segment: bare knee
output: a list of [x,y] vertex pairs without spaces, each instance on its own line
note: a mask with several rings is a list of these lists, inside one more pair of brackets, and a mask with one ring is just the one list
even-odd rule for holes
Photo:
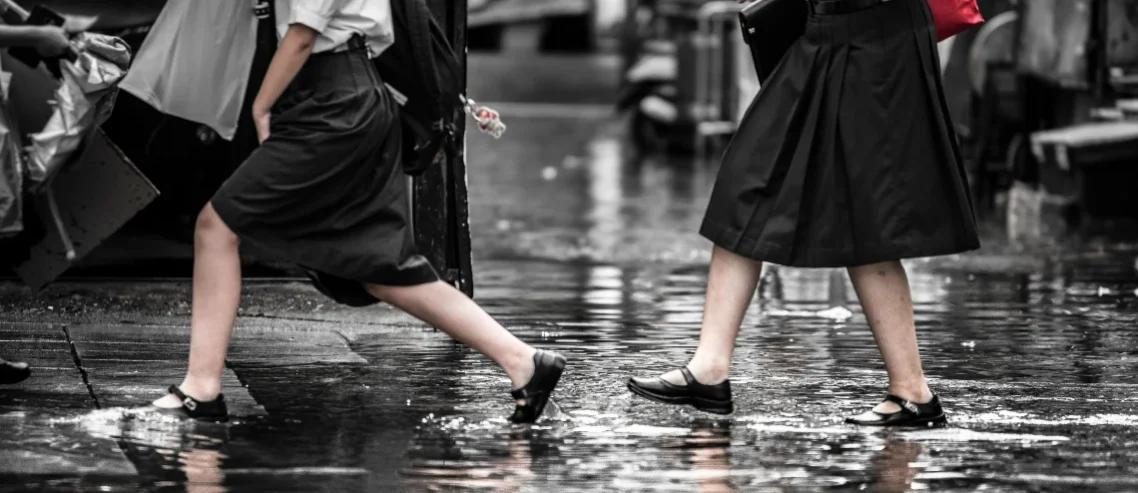
[[403,288],[397,286],[383,285],[365,283],[364,286],[366,291],[373,296],[378,299],[385,302],[392,303],[399,299],[399,295]]
[[[437,295],[437,291],[432,294],[432,289],[435,283],[406,286],[390,285],[384,285],[365,283],[364,287],[367,292],[376,298],[384,302],[398,306],[413,303],[418,299],[427,298]],[[439,281],[435,281],[440,285],[447,285]]]
[[848,267],[847,269],[851,276],[872,275],[879,277],[884,277],[894,275],[903,275],[905,272],[903,264],[899,261],[894,260],[890,261],[886,261],[870,264]]
[[195,224],[195,243],[199,245],[205,245],[215,247],[235,247],[239,244],[239,239],[235,233],[226,225],[210,204],[207,204],[199,215]]

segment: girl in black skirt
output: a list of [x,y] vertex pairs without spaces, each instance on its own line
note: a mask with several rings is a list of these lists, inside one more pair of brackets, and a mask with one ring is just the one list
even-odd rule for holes
[[980,247],[963,165],[944,98],[934,27],[926,0],[810,0],[811,11],[805,33],[786,54],[748,110],[724,158],[700,233],[715,243],[699,347],[685,368],[653,378],[632,378],[628,385],[634,393],[659,402],[691,405],[710,412],[729,413],[734,409],[727,375],[736,335],[759,280],[762,261],[797,267],[846,267],[884,360],[889,379],[887,398],[873,409],[846,421],[863,425],[923,425],[944,423],[942,405],[926,384],[918,351],[908,279],[899,259],[951,254]]
[[461,292],[440,280],[429,263],[416,252],[409,226],[406,182],[399,157],[401,140],[395,103],[382,87],[371,59],[394,42],[389,0],[276,0],[277,31],[282,38],[252,107],[261,145],[231,176],[202,211],[196,223],[191,345],[188,371],[182,383],[153,404],[162,412],[205,420],[226,420],[227,412],[220,390],[221,376],[239,302],[241,273],[238,252],[239,242],[248,243],[331,279],[354,283],[379,300],[383,300],[436,327],[487,356],[503,368],[512,381],[517,405],[512,422],[531,422],[538,419],[567,362],[560,354],[536,350],[513,336]]

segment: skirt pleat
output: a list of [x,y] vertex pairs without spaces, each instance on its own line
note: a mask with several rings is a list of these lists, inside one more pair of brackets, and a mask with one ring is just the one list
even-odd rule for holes
[[829,267],[862,265],[881,261],[955,253],[979,247],[964,168],[943,95],[931,16],[924,0],[892,0],[871,8],[848,14],[810,17],[805,34],[788,52],[750,106],[724,157],[700,233],[721,247],[757,260],[798,267]]

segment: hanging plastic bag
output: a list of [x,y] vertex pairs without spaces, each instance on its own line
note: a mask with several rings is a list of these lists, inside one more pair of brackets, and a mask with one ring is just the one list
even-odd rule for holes
[[248,1],[226,0],[169,0],[156,20],[139,51],[127,76],[120,87],[164,113],[209,126],[224,139],[231,141],[236,131],[256,47],[256,19]]
[[37,191],[47,185],[50,181],[81,148],[84,141],[96,128],[108,118],[113,107],[118,84],[125,75],[130,59],[130,49],[122,39],[104,35],[85,33],[76,36],[73,46],[78,54],[76,62],[60,61],[61,76],[60,85],[55,92],[51,103],[53,107],[52,115],[43,129],[30,135],[30,144],[27,150],[27,173],[33,191]]
[[128,45],[119,38],[99,34],[81,33],[73,39],[72,48],[76,55],[74,61],[59,60],[60,83],[51,98],[52,112],[43,129],[28,136],[29,142],[26,148],[27,181],[31,191],[41,193],[46,199],[51,218],[65,247],[67,260],[75,260],[76,253],[56,203],[51,183],[52,179],[83,150],[84,143],[110,115],[117,93],[118,85],[125,76],[131,55]]
[[17,138],[9,121],[7,109],[7,90],[11,74],[0,71],[0,238],[15,236],[23,230],[23,164]]

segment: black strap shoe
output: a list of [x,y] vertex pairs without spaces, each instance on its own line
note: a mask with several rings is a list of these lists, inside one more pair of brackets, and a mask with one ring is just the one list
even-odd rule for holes
[[660,377],[648,378],[630,378],[627,385],[630,391],[645,398],[661,403],[677,405],[690,405],[701,411],[717,414],[729,414],[734,411],[729,380],[713,385],[705,385],[696,380],[685,366],[680,370],[686,382],[684,386],[675,385]]
[[884,400],[900,405],[901,410],[893,413],[880,413],[872,410],[857,416],[847,418],[846,423],[864,426],[903,427],[939,427],[947,425],[947,419],[938,397],[934,394],[933,398],[928,403],[916,403],[889,393]]
[[13,384],[21,382],[30,377],[31,373],[29,365],[27,363],[7,361],[0,358],[0,384]]
[[533,423],[540,417],[554,389],[558,383],[567,361],[565,357],[557,353],[541,350],[537,350],[534,355],[534,373],[529,382],[523,388],[511,391],[511,396],[516,400],[523,400],[524,404],[517,405],[515,410],[508,420],[514,423]]
[[172,385],[168,390],[182,401],[182,406],[177,408],[164,408],[152,405],[149,408],[158,413],[183,419],[191,419],[210,422],[228,422],[228,414],[223,395],[219,394],[217,398],[211,401],[200,401],[186,395],[176,385]]

